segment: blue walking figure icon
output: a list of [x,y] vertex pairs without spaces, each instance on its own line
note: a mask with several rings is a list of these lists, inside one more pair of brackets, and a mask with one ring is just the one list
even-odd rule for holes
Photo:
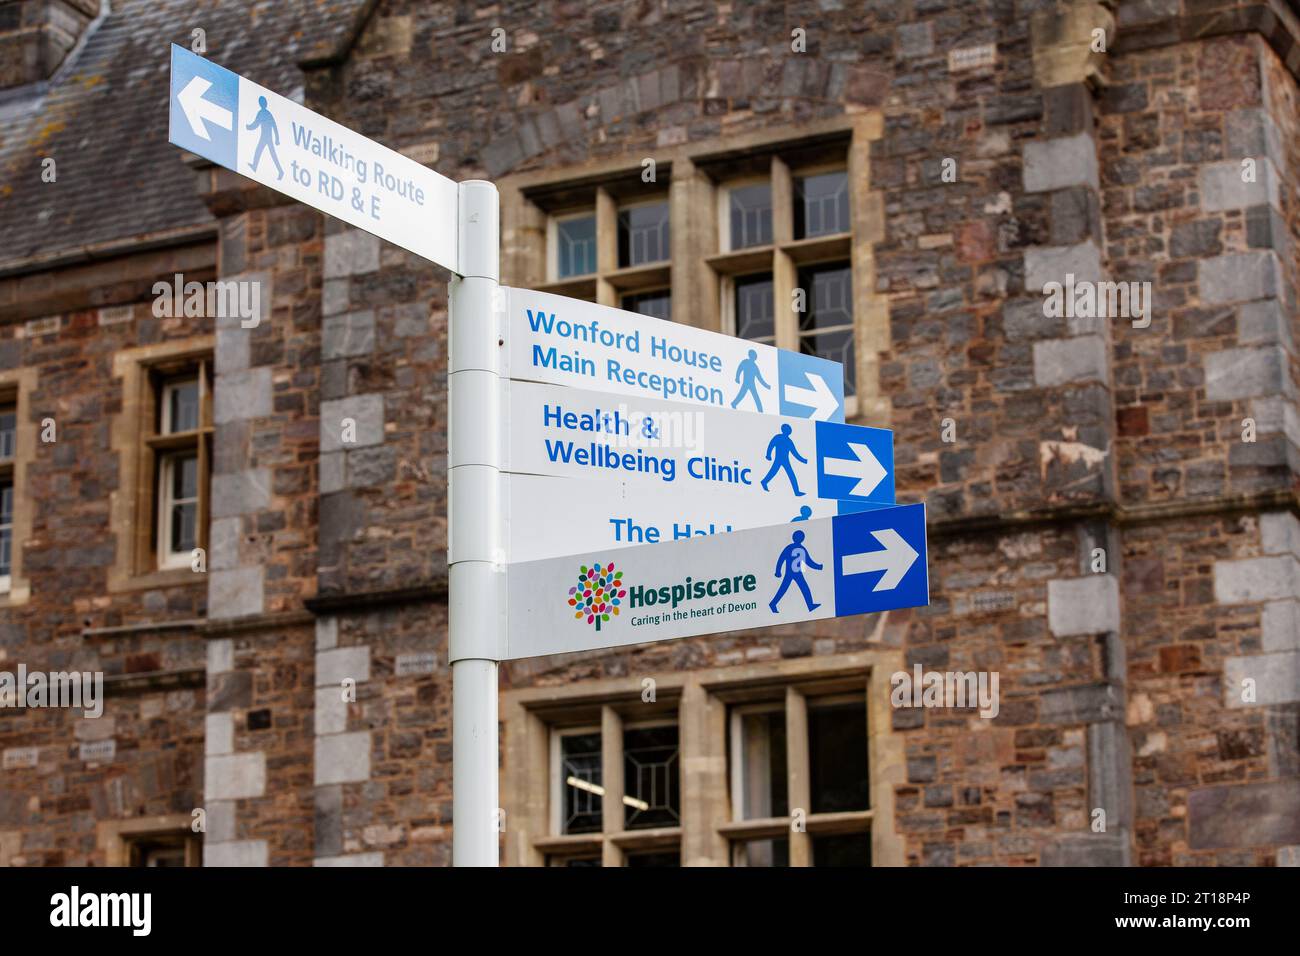
[[806,505],[800,506],[799,514],[792,518],[790,522],[797,522],[809,520],[812,514],[812,509]]
[[799,498],[805,495],[799,488],[790,460],[791,456],[805,464],[809,462],[799,454],[790,436],[792,430],[790,424],[783,424],[779,433],[771,439],[767,448],[765,458],[773,463],[760,483],[764,491],[768,491],[768,485],[778,471],[783,469],[788,476],[794,495]]
[[749,349],[747,358],[738,363],[735,379],[741,386],[731,405],[732,409],[736,409],[747,392],[752,395],[757,412],[762,412],[761,400],[755,387],[755,381],[766,389],[770,387],[763,378],[757,362],[757,350]]
[[792,536],[792,542],[783,549],[776,562],[775,577],[784,577],[776,594],[768,605],[773,614],[779,613],[778,605],[792,583],[798,587],[804,598],[809,613],[820,607],[820,603],[814,603],[810,589],[803,573],[805,566],[820,571],[824,568],[814,560],[804,545],[805,533],[797,529]]
[[280,139],[277,125],[273,116],[267,107],[267,101],[265,96],[259,96],[258,103],[260,108],[253,120],[245,129],[249,130],[260,129],[260,138],[255,150],[251,166],[252,170],[256,173],[263,149],[269,149],[271,158],[277,170],[277,179],[283,179],[283,171],[274,147],[279,144]]

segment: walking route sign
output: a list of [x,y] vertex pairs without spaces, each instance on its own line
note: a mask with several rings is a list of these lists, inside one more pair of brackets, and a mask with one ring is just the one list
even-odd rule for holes
[[546,293],[510,288],[503,290],[507,297],[507,361],[503,373],[512,379],[543,382],[648,398],[710,405],[717,408],[826,421],[844,422],[843,370],[839,363],[639,314]]
[[505,657],[509,659],[577,651],[881,611],[929,603],[924,504],[914,504],[600,554],[584,554],[511,565],[507,615],[511,623]]
[[376,235],[457,273],[457,183],[414,161],[203,58],[177,45],[171,46],[170,142]]

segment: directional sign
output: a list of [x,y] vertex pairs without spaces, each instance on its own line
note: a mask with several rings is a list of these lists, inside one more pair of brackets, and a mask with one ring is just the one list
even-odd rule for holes
[[508,315],[506,327],[506,373],[511,378],[772,415],[844,422],[843,369],[839,363],[651,317],[552,294],[504,287]]
[[929,604],[924,505],[915,504],[609,552],[593,551],[511,566],[507,603],[507,659],[602,648],[925,605]]
[[816,498],[879,505],[895,504],[892,431],[846,424],[740,413],[688,404],[622,396],[552,385],[510,381],[505,384],[509,429],[505,429],[504,470],[515,473],[623,481],[674,490],[683,502],[700,491],[725,491],[755,519],[741,523],[744,528],[783,521]]
[[613,480],[570,479],[510,473],[501,480],[509,563],[534,561],[583,550],[607,551],[786,523],[796,524],[813,519],[856,512],[878,506],[810,498],[784,508],[775,501],[737,495],[724,489],[698,489],[685,496],[680,489]]
[[458,184],[410,159],[178,46],[171,46],[170,142],[409,250],[452,271],[457,271]]

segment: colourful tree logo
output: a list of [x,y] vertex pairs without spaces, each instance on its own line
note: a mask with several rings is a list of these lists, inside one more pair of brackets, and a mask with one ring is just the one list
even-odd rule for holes
[[621,603],[627,592],[623,588],[623,571],[616,571],[612,562],[605,565],[596,564],[590,568],[584,565],[580,569],[576,585],[570,588],[568,594],[568,605],[575,609],[575,619],[586,618],[586,623],[595,625],[596,631],[600,631],[602,622],[608,622],[611,616],[619,615]]

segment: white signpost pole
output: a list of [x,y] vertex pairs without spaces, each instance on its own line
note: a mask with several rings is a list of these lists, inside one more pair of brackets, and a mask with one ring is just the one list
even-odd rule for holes
[[453,866],[498,866],[498,664],[504,652],[504,561],[500,497],[501,409],[499,326],[499,194],[494,184],[482,180],[459,183],[458,222],[458,274],[449,287],[449,651],[453,690]]

